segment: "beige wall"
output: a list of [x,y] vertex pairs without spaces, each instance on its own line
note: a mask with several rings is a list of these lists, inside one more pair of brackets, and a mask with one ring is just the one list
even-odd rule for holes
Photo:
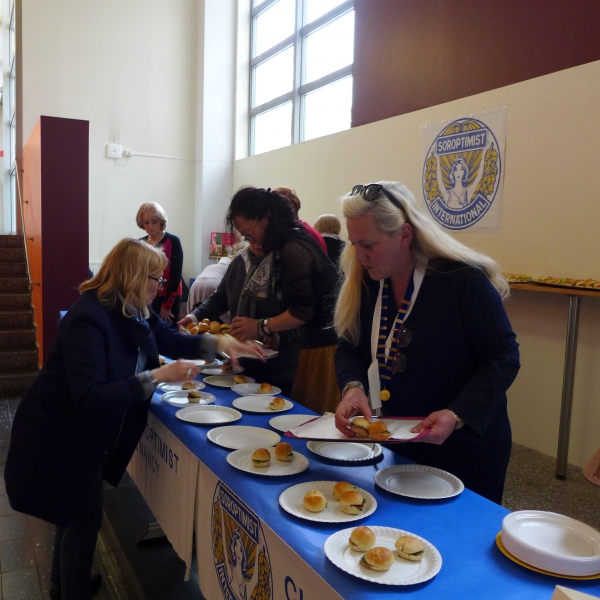
[[[336,199],[357,183],[393,178],[405,182],[419,198],[422,164],[422,128],[426,123],[461,117],[500,106],[507,106],[507,138],[505,159],[503,225],[499,234],[456,234],[460,240],[492,255],[507,272],[600,279],[600,207],[596,161],[600,153],[600,61],[499,89],[234,162],[234,189],[246,183],[263,186],[290,185],[296,189],[302,201],[301,218],[312,223],[322,212],[340,213]],[[522,371],[509,393],[509,406],[515,441],[550,455],[556,454],[568,301],[566,296],[521,291],[513,294],[507,308],[522,348]],[[582,300],[569,462],[583,466],[600,444],[600,297]]]

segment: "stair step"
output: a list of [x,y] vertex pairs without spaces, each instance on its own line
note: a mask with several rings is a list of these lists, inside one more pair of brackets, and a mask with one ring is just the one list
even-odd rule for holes
[[0,277],[23,277],[27,278],[27,267],[26,262],[2,262],[0,265]]
[[0,262],[6,262],[21,263],[26,260],[25,255],[25,251],[24,247],[19,248],[9,247],[0,247]]
[[39,369],[31,369],[10,373],[0,373],[0,397],[22,396],[37,375]]
[[0,277],[0,294],[26,293],[29,292],[29,286],[27,278],[23,277]]
[[36,368],[38,364],[38,353],[37,349],[29,349],[25,350],[14,350],[10,351],[0,350],[0,373],[10,373],[14,371],[27,370],[32,370]]
[[34,349],[37,353],[36,340],[36,333],[34,329],[30,329],[26,330],[0,330],[0,351],[5,350],[13,350]]
[[26,311],[31,312],[32,309],[30,293],[16,293],[14,294],[0,294],[0,311]]
[[31,329],[33,326],[33,311],[20,310],[22,311],[4,311],[0,312],[0,330],[8,330]]
[[23,235],[0,235],[0,248],[6,248],[10,247],[15,248],[22,248],[24,245],[24,240]]

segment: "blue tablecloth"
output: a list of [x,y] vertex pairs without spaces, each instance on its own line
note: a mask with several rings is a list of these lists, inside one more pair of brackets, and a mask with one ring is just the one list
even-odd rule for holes
[[[287,477],[269,477],[247,474],[236,469],[225,462],[229,451],[207,440],[206,435],[211,428],[181,421],[174,416],[178,408],[160,400],[162,394],[156,393],[149,409],[190,451],[243,500],[263,521],[344,598],[371,599],[411,593],[416,598],[465,599],[474,598],[499,599],[550,600],[555,585],[562,585],[596,596],[600,595],[600,580],[578,581],[539,574],[516,564],[504,556],[496,546],[495,539],[507,510],[466,489],[459,497],[446,500],[415,500],[390,493],[376,486],[373,479],[376,472],[385,466],[409,462],[396,453],[384,448],[383,459],[376,463],[357,463],[355,467],[327,460],[307,450],[305,441],[289,440],[295,450],[310,459],[310,468],[305,472]],[[441,552],[443,563],[441,571],[429,582],[411,586],[385,586],[358,579],[340,570],[327,559],[323,550],[326,539],[336,531],[360,524],[388,526],[406,530],[425,538]],[[287,513],[278,504],[278,496],[290,486],[301,482],[321,480],[349,481],[372,493],[378,502],[377,510],[367,518],[348,524],[322,524],[297,518]],[[274,416],[311,412],[296,404],[292,410],[282,413],[261,414],[244,412],[242,419],[230,425],[248,425],[271,429],[267,421]],[[207,385],[206,390],[216,396],[218,405],[231,406],[233,400],[239,396],[231,390]]]

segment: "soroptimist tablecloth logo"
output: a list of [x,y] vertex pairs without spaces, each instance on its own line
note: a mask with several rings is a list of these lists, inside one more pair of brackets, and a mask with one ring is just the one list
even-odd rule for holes
[[[494,231],[499,229],[501,220],[500,210],[505,124],[505,109],[485,112],[482,118],[471,117],[456,119],[449,123],[429,125],[425,128],[425,156],[422,181],[423,192],[426,204],[431,214],[443,227],[454,230],[481,230]],[[478,226],[486,215],[491,216],[485,227]],[[491,210],[496,202],[497,210]]]
[[228,488],[221,481],[216,486],[213,500],[212,523],[212,539],[215,568],[223,596],[227,600],[269,600],[273,598],[273,587],[271,567],[268,550],[260,521],[256,515]]

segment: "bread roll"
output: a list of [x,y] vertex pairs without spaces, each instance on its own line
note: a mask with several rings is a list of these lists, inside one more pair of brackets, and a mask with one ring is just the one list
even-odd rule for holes
[[357,552],[361,551],[364,552],[370,549],[375,545],[376,537],[372,530],[366,526],[361,526],[356,528],[352,531],[349,540],[350,549]]
[[182,390],[194,390],[196,386],[195,385],[192,381],[184,381],[182,384]]
[[271,457],[269,450],[262,448],[258,448],[252,455],[252,460],[255,467],[262,468],[269,466]]
[[396,540],[395,545],[399,556],[410,561],[420,561],[424,555],[424,547],[420,540],[411,536],[401,536]]
[[199,403],[201,399],[201,392],[194,390],[188,392],[188,397],[187,395],[188,402],[193,403]]
[[360,564],[370,569],[378,571],[386,571],[391,567],[394,561],[394,555],[389,549],[382,547],[374,547],[367,551],[360,561]]
[[245,376],[241,375],[235,375],[234,379],[234,383],[237,384],[242,384],[247,383],[247,379]]
[[257,391],[259,392],[257,393],[271,393],[273,389],[271,384],[266,382],[263,382],[259,387]]
[[230,362],[228,360],[221,365],[221,370],[224,372],[228,372],[232,370],[233,370],[233,368]]
[[375,421],[369,425],[369,437],[374,440],[387,440],[390,436],[390,432],[388,431],[387,424],[383,421]]
[[305,494],[303,501],[303,505],[305,509],[311,512],[321,512],[326,508],[327,504],[326,498],[324,496],[321,491],[315,490],[311,490]]
[[277,460],[285,462],[291,462],[293,457],[293,450],[291,445],[287,442],[279,442],[275,447],[275,455]]
[[344,493],[348,491],[357,491],[357,487],[347,482],[343,481],[335,484],[333,488],[333,493],[335,500],[339,501]]
[[270,409],[275,411],[284,409],[285,407],[285,400],[279,397],[274,397],[272,401],[270,402],[269,407]]
[[340,507],[342,511],[347,514],[353,515],[357,515],[364,511],[364,507],[365,501],[359,492],[355,491],[346,491],[340,499]]
[[361,437],[369,437],[369,426],[370,424],[368,420],[363,417],[356,417],[352,422],[351,427],[350,425],[351,430]]

